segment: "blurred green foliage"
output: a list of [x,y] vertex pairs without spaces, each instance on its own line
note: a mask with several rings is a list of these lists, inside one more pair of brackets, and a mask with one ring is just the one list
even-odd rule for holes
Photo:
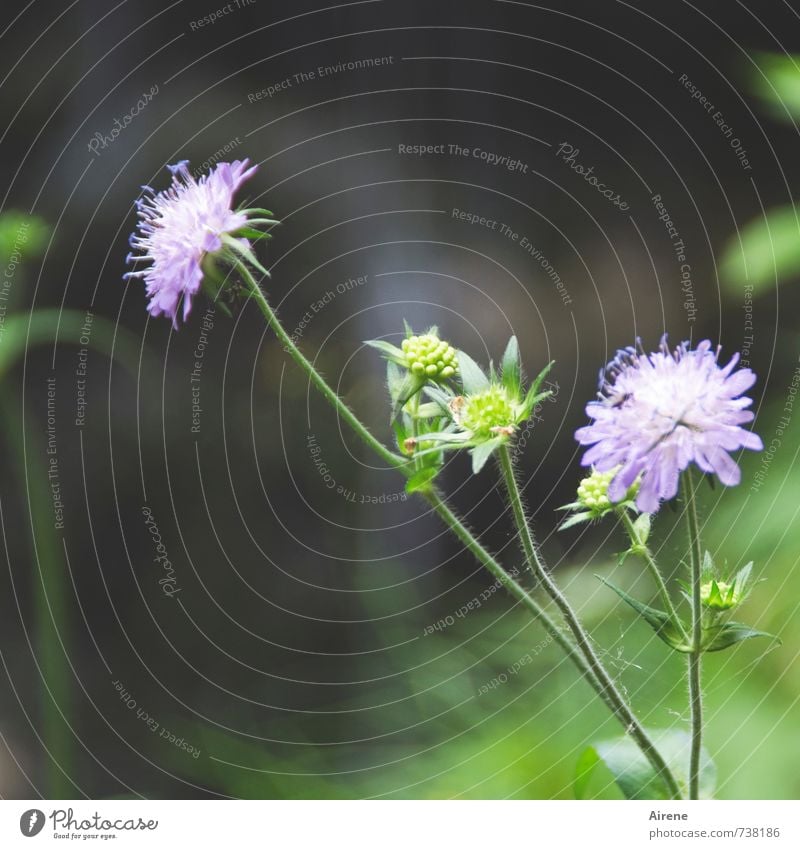
[[[731,238],[723,251],[720,262],[722,278],[731,287],[738,291],[745,284],[753,285],[755,293],[797,277],[800,272],[800,219],[794,203],[768,210],[762,216],[749,223]],[[757,67],[750,75],[750,87],[759,99],[763,109],[773,118],[784,121],[795,122],[800,118],[800,58],[791,55],[759,54],[754,57]]]

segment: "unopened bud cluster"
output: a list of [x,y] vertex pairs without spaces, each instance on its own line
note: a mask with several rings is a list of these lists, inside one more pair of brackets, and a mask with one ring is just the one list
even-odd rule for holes
[[455,348],[431,333],[418,336],[412,336],[403,340],[401,345],[406,361],[407,368],[415,375],[424,376],[434,381],[450,379],[455,373],[457,364]]
[[[608,490],[612,480],[618,472],[618,467],[608,471],[602,472],[595,470],[580,482],[577,491],[577,496],[579,504],[582,508],[596,515],[602,514],[615,507],[608,496]],[[638,480],[631,487],[626,494],[626,500],[632,500],[635,496],[639,486]]]
[[506,390],[502,386],[494,385],[482,392],[465,398],[463,408],[461,412],[459,424],[479,438],[489,438],[506,432],[514,427],[515,421],[515,410]]
[[700,591],[701,604],[710,610],[721,611],[729,610],[739,604],[743,594],[737,590],[736,582],[730,583],[712,580],[701,584]]

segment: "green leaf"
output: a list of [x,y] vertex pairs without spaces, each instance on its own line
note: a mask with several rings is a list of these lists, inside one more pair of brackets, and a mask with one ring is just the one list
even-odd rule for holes
[[[257,214],[269,219],[273,220],[274,213],[272,211],[262,208],[249,208],[238,211],[241,213],[249,216],[253,214]],[[280,223],[276,221],[275,223]]]
[[759,70],[753,70],[751,77],[751,87],[761,100],[763,105],[774,117],[784,121],[800,118],[800,56],[763,53],[754,56]]
[[392,388],[392,402],[391,421],[395,420],[399,414],[402,408],[415,394],[421,390],[427,379],[423,376],[418,376],[411,373],[407,372],[400,383]]
[[418,419],[432,419],[444,415],[440,405],[434,402],[428,402],[419,405],[418,409],[414,412],[414,417]]
[[498,437],[476,445],[471,451],[472,463],[472,470],[473,474],[479,473],[482,469],[495,449],[496,449],[505,441],[505,437]]
[[701,573],[703,580],[709,580],[714,577],[716,570],[712,555],[707,549],[703,556],[703,561],[701,567]]
[[721,275],[730,291],[741,295],[741,287],[747,284],[753,285],[755,294],[772,288],[778,283],[800,274],[800,211],[793,204],[770,210],[763,216],[747,224],[737,236],[733,237],[723,251],[720,262]]
[[575,525],[586,522],[591,520],[592,514],[587,511],[585,512],[577,513],[569,517],[559,526],[558,530],[563,531]]
[[738,593],[742,596],[747,592],[747,588],[750,578],[753,566],[753,562],[751,561],[739,570],[736,575],[732,587]]
[[[57,338],[59,345],[69,344],[78,346],[86,321],[85,313],[77,310],[61,310],[54,308],[43,308],[27,313],[21,312],[6,316],[3,326],[3,338],[0,347],[0,378],[2,378],[24,352],[34,346],[53,343]],[[115,359],[134,375],[138,373],[140,365],[141,340],[115,323],[95,314],[92,320],[89,347]],[[154,367],[156,363],[147,363],[150,368]]]
[[438,387],[429,385],[424,388],[424,394],[428,396],[434,402],[440,407],[443,413],[449,415],[449,403],[455,396],[451,393],[446,392]]
[[243,237],[255,241],[272,238],[272,234],[247,226],[238,229],[235,235],[238,237]]
[[223,244],[232,252],[239,255],[266,277],[270,277],[269,273],[260,263],[250,248],[244,245],[237,239],[228,234],[223,234],[220,238]]
[[426,466],[413,474],[406,483],[405,489],[408,494],[412,494],[418,492],[429,489],[432,482],[438,473],[440,468],[439,466]]
[[405,356],[402,350],[390,343],[383,340],[365,340],[364,344],[378,350],[391,360],[399,365],[405,365]]
[[597,575],[600,580],[616,593],[647,622],[661,640],[677,651],[687,653],[691,651],[691,647],[684,642],[683,636],[674,624],[667,613],[658,609],[645,604],[632,597],[626,592],[601,576]]
[[457,353],[460,377],[465,394],[476,394],[484,391],[488,389],[490,385],[488,378],[481,368],[464,352],[460,350]]
[[[576,799],[586,799],[590,781],[598,766],[602,764],[609,770],[616,784],[627,799],[654,800],[669,799],[669,793],[663,778],[657,774],[631,737],[623,737],[598,743],[586,748],[578,760],[573,788]],[[688,766],[691,748],[691,735],[685,730],[648,730],[649,736],[669,767],[685,795],[688,790]],[[700,798],[712,798],[716,783],[716,769],[706,749],[701,747],[699,779]]]
[[534,407],[538,402],[551,395],[551,392],[540,393],[539,391],[543,382],[553,366],[555,361],[551,361],[536,377],[530,387],[523,403],[523,410],[522,419],[527,419],[530,415]]
[[708,628],[704,629],[703,650],[708,652],[721,651],[740,642],[757,637],[766,637],[781,644],[781,640],[777,636],[761,631],[755,630],[744,624],[731,621],[727,621]]
[[503,356],[502,363],[502,383],[513,399],[518,397],[521,387],[521,372],[520,355],[518,343],[516,336],[512,336],[509,341]]

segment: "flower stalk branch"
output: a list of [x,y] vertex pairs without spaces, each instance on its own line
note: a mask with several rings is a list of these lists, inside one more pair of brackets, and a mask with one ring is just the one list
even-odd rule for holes
[[621,509],[617,511],[620,521],[624,527],[631,541],[631,551],[643,558],[657,586],[661,598],[672,622],[684,638],[688,639],[685,626],[672,601],[669,591],[659,568],[647,544],[642,541],[632,519],[626,510]]
[[690,699],[691,723],[691,746],[689,772],[689,791],[690,799],[699,799],[699,778],[703,723],[703,714],[701,676],[701,667],[703,628],[703,612],[701,596],[701,577],[702,563],[695,490],[691,471],[687,469],[683,474],[683,482],[690,549],[692,626],[691,641],[692,650],[688,655],[688,676]]
[[530,567],[546,592],[561,612],[583,658],[601,687],[616,716],[636,742],[656,773],[662,777],[669,790],[671,799],[681,799],[681,792],[669,767],[619,690],[592,647],[591,639],[566,598],[547,572],[536,546],[525,511],[508,446],[503,444],[498,451],[500,466],[524,553]]
[[[549,577],[538,559],[524,516],[519,490],[515,483],[509,492],[516,517],[521,517],[526,533],[522,534],[530,566],[564,615],[570,630],[577,641],[577,646],[570,641],[541,606],[500,564],[481,544],[432,487],[420,491],[438,516],[464,545],[511,594],[526,607],[536,621],[545,627],[636,742],[656,772],[663,777],[672,798],[681,799],[680,790],[669,768],[592,649],[590,640],[568,603]],[[234,256],[231,261],[242,276],[266,320],[293,359],[306,373],[314,384],[368,447],[408,477],[413,471],[414,465],[385,448],[349,409],[297,347],[283,327],[260,287],[245,263]],[[510,457],[507,446],[500,448],[501,464],[507,464],[513,481]]]

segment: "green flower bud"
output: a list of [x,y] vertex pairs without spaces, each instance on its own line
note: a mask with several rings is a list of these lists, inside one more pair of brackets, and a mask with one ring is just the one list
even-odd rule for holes
[[[614,503],[608,498],[608,487],[618,471],[618,467],[606,472],[594,471],[580,482],[577,491],[578,506],[591,513],[593,518],[598,518],[614,507]],[[628,490],[623,501],[631,501],[635,498],[639,488],[638,479]]]
[[710,610],[719,611],[729,610],[739,604],[743,597],[743,593],[738,590],[735,582],[729,583],[712,579],[701,584],[700,589],[701,604]]
[[457,367],[456,351],[451,345],[441,340],[435,334],[426,334],[417,336],[410,336],[402,341],[401,346],[407,368],[415,375],[424,376],[433,381],[438,382],[452,378],[455,374]]
[[460,427],[472,432],[475,439],[490,439],[500,435],[510,436],[516,428],[516,409],[505,388],[495,385],[482,392],[464,398],[456,419]]

